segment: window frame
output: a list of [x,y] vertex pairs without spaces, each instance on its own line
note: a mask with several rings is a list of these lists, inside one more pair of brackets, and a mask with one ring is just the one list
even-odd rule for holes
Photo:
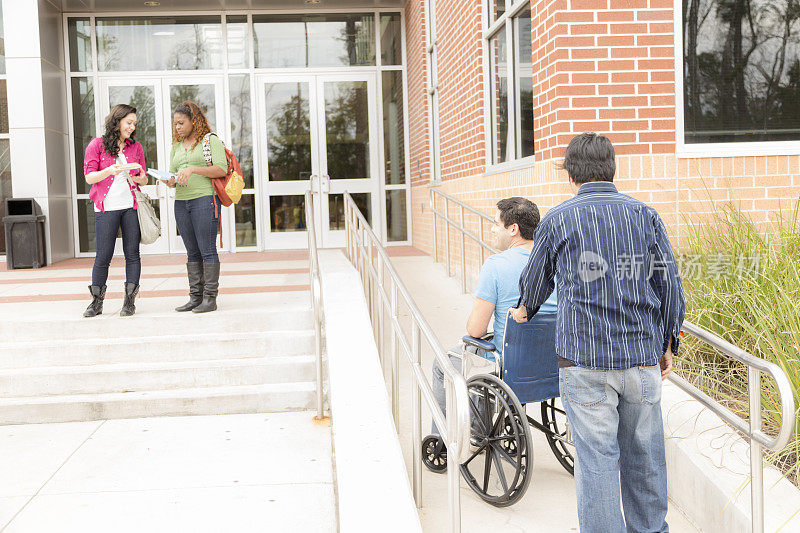
[[800,155],[800,140],[792,141],[723,142],[709,143],[685,143],[684,89],[685,85],[684,72],[683,4],[681,0],[674,0],[674,24],[673,29],[674,39],[675,75],[675,117],[676,135],[675,154],[677,158],[752,156],[787,155]]
[[[10,134],[11,124],[10,126],[10,119],[8,124],[9,130],[4,133],[0,133],[0,140],[6,140],[8,143],[8,152],[9,173],[11,173],[11,151]],[[6,57],[4,51],[3,57],[4,65],[5,67],[0,75],[0,80],[6,81],[5,104],[8,109],[8,88],[7,81],[8,79]],[[7,252],[8,243],[6,243],[6,250],[0,251],[0,261],[5,261]],[[3,32],[0,32],[0,38],[5,39],[4,32],[4,24],[3,27]],[[13,198],[13,174],[12,177],[12,183],[11,185],[12,189],[11,193]],[[2,18],[2,6],[0,6],[0,18]],[[0,197],[0,201],[4,201],[2,197]]]
[[428,125],[429,137],[428,141],[430,157],[430,185],[441,185],[441,170],[440,166],[441,156],[439,110],[437,50],[436,19],[436,0],[425,0],[426,40],[426,86],[428,109]]
[[517,136],[520,132],[521,122],[518,112],[517,83],[516,83],[518,59],[514,41],[515,36],[514,19],[528,6],[530,10],[531,0],[505,0],[506,11],[493,21],[494,0],[486,0],[483,4],[482,14],[483,22],[482,46],[483,52],[484,90],[484,117],[486,174],[493,174],[532,166],[535,162],[536,153],[523,157],[517,157],[501,162],[495,162],[494,112],[492,80],[491,41],[498,33],[505,29],[506,48],[508,56],[505,58],[507,66],[507,106],[509,119],[508,128],[509,132],[507,142],[514,147],[514,153],[517,154],[518,144]]

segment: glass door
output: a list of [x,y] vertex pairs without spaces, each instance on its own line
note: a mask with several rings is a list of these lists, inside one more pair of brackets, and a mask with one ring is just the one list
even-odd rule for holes
[[318,245],[325,247],[341,247],[345,245],[344,226],[344,192],[350,192],[371,224],[373,214],[378,215],[378,166],[375,79],[373,74],[271,76],[261,77],[257,85],[259,93],[260,141],[268,218],[266,232],[267,249],[307,247],[304,192],[311,190],[315,193],[315,217],[321,226]]
[[[120,104],[129,104],[137,109],[137,127],[134,136],[144,147],[145,162],[148,167],[167,168],[169,154],[167,149],[169,141],[164,135],[164,120],[162,99],[161,80],[138,78],[101,78],[99,100],[101,117],[105,118],[113,106]],[[155,210],[161,221],[162,235],[156,242],[148,245],[141,245],[141,253],[170,253],[170,233],[174,231],[166,186],[158,184],[151,184],[140,187],[153,201]],[[117,239],[115,254],[122,254],[121,239]],[[104,129],[103,122],[98,120],[100,135]],[[151,177],[150,184],[154,181]]]
[[[212,131],[229,147],[229,141],[226,137],[224,125],[223,84],[222,78],[217,76],[202,76],[194,75],[190,77],[175,77],[165,78],[163,82],[163,95],[162,100],[165,104],[163,111],[165,128],[164,135],[166,140],[165,149],[166,158],[163,170],[169,170],[169,158],[170,148],[173,142],[172,131],[173,110],[183,101],[190,100],[198,104],[204,111]],[[230,229],[232,222],[232,208],[222,209],[220,205],[222,220],[223,246],[222,250],[232,250],[232,239]],[[161,232],[169,236],[170,251],[177,252],[185,251],[184,245],[174,222],[169,229],[169,233]],[[174,212],[175,190],[161,184],[158,186],[164,188],[170,212]]]
[[319,145],[320,155],[320,174],[319,183],[322,230],[322,247],[345,247],[344,218],[344,193],[349,192],[367,221],[379,237],[381,232],[381,224],[373,225],[373,220],[380,220],[378,196],[378,186],[380,170],[378,158],[378,136],[376,110],[376,87],[374,75],[368,74],[318,75],[317,86],[320,102],[317,110],[320,127]]
[[[318,125],[314,111],[318,106],[316,85],[314,76],[270,76],[261,78],[257,85],[258,95],[260,151],[263,171],[259,173],[264,181],[266,193],[266,249],[308,247],[305,222],[305,194],[319,178]],[[320,220],[320,202],[316,202],[317,206],[315,217]]]

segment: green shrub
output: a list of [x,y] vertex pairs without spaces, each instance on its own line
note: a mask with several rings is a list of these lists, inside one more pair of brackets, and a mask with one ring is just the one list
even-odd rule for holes
[[[685,219],[689,232],[689,241],[679,257],[687,304],[686,319],[716,334],[746,351],[780,366],[786,373],[791,383],[796,405],[800,405],[800,224],[800,201],[789,213],[777,213],[777,220],[765,228],[759,228],[737,205],[728,204],[716,212],[709,221],[698,222]],[[683,376],[746,419],[748,410],[747,373],[745,366],[732,361],[687,335],[675,367]],[[796,424],[793,439],[785,450],[769,455],[768,459],[781,469],[796,485],[800,472],[798,410],[795,414]],[[767,377],[762,377],[763,424],[765,433],[775,434],[780,424],[780,400],[774,383]]]

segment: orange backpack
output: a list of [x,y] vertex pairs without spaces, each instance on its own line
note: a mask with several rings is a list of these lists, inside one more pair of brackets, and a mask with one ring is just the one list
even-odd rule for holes
[[[243,177],[241,168],[235,155],[223,144],[227,161],[228,170],[224,177],[210,179],[216,195],[219,199],[223,206],[228,206],[238,203],[241,198],[244,187]],[[205,135],[203,139],[203,154],[208,166],[212,166],[212,161],[210,143],[210,136],[215,135],[213,132]]]

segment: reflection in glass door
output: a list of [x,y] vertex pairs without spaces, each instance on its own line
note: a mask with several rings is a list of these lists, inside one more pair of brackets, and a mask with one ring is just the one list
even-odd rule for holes
[[[318,89],[323,99],[318,109],[320,124],[324,124],[319,141],[321,155],[321,175],[320,179],[322,219],[328,223],[322,225],[322,238],[324,247],[341,247],[345,245],[344,224],[344,192],[349,192],[369,224],[373,226],[373,214],[377,212],[378,189],[377,144],[377,121],[373,113],[376,107],[374,77],[357,75],[319,76]],[[380,235],[380,227],[372,228]]]
[[[305,219],[305,193],[318,178],[319,155],[316,149],[318,132],[316,120],[312,120],[311,110],[316,106],[316,90],[313,77],[309,76],[269,77],[260,84],[259,105],[261,121],[261,147],[266,146],[263,173],[267,194],[268,225],[267,230],[267,248],[301,248],[307,246]],[[319,206],[315,215],[319,221]]]
[[263,178],[266,184],[268,217],[267,248],[303,248],[307,246],[304,193],[310,189],[317,194],[315,218],[321,222],[320,245],[326,247],[344,246],[344,191],[351,193],[368,220],[377,212],[377,164],[374,75],[369,74],[337,75],[263,77],[258,85],[260,92],[261,144],[265,156]]

